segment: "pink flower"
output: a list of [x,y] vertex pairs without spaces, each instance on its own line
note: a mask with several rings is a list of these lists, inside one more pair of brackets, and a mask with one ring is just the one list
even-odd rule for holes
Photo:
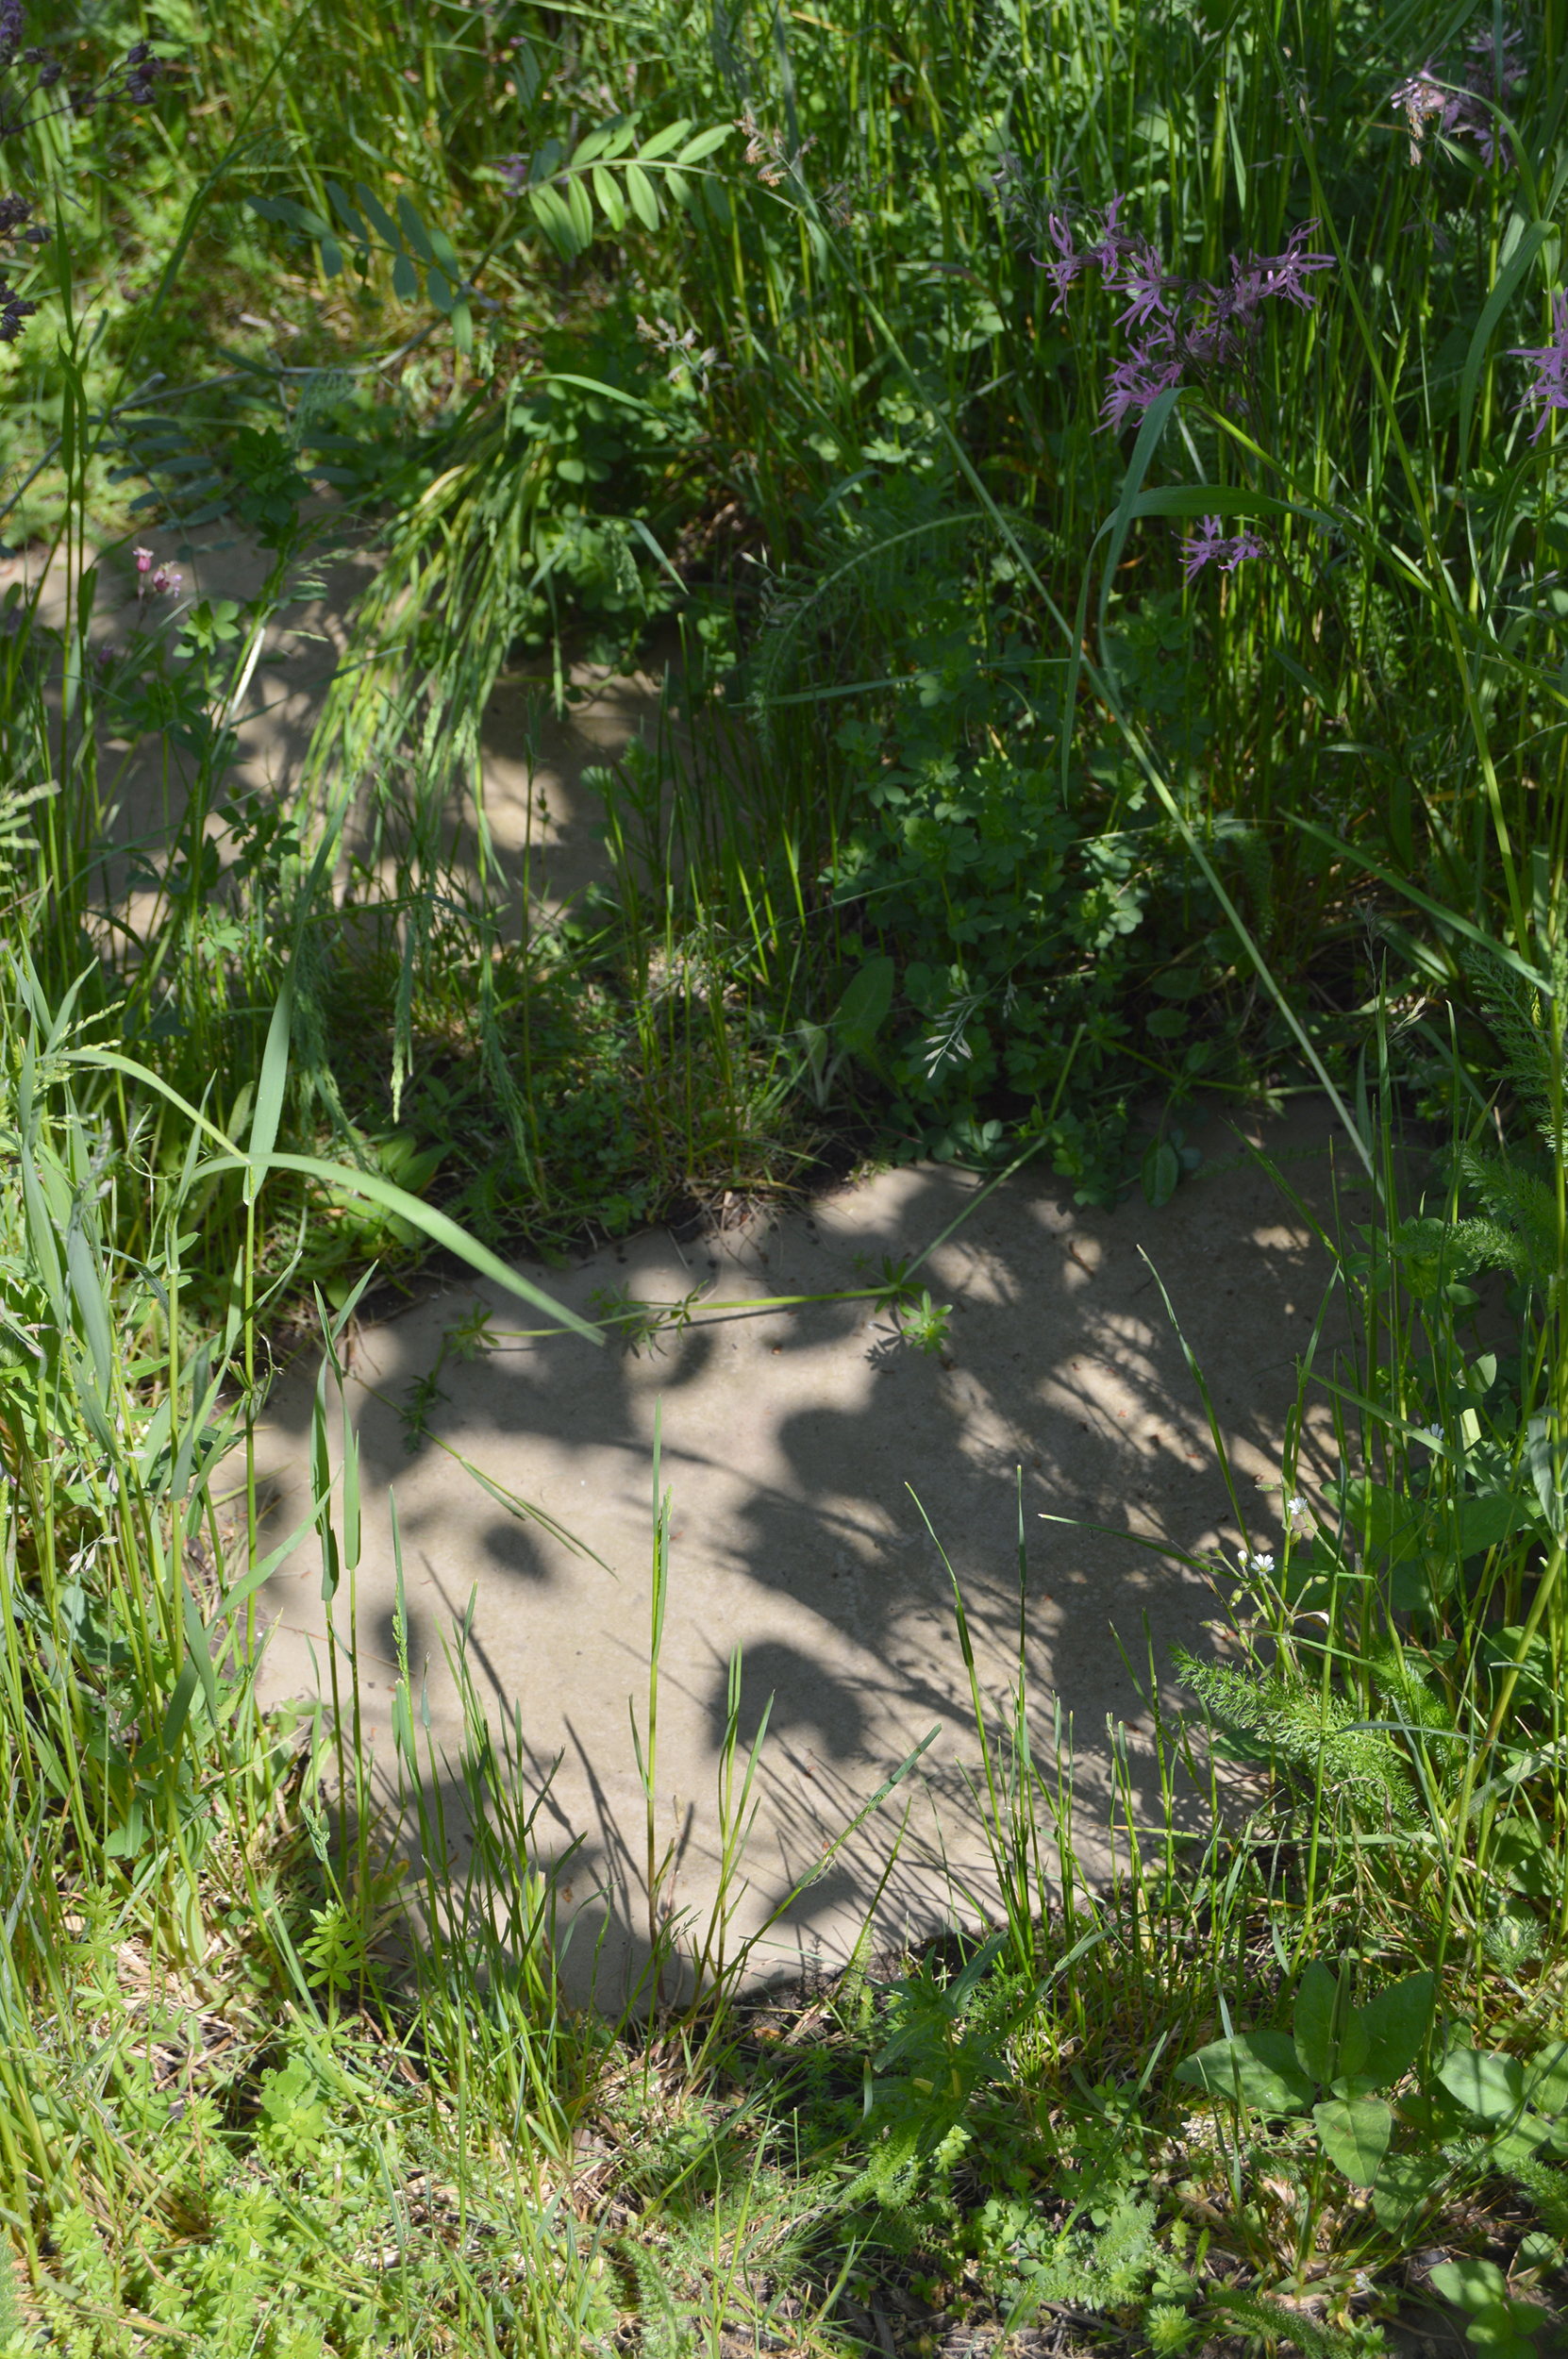
[[1265,555],[1263,544],[1249,528],[1227,538],[1221,533],[1221,518],[1216,514],[1203,517],[1199,532],[1183,538],[1181,544],[1185,579],[1190,584],[1208,562],[1217,562],[1225,573],[1232,573],[1242,561]]

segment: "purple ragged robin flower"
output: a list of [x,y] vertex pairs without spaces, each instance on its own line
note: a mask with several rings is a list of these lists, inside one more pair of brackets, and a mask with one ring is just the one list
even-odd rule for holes
[[1538,440],[1554,410],[1568,410],[1568,293],[1559,293],[1553,296],[1554,333],[1550,343],[1540,348],[1512,348],[1510,356],[1526,360],[1536,371],[1535,382],[1526,390],[1525,403],[1541,405],[1542,413],[1531,440]]
[[1280,298],[1305,310],[1315,301],[1310,278],[1334,265],[1334,256],[1310,250],[1316,222],[1299,224],[1277,256],[1232,256],[1227,282],[1186,281],[1168,273],[1149,239],[1121,226],[1122,196],[1116,196],[1103,217],[1096,241],[1079,249],[1068,219],[1052,213],[1047,223],[1054,258],[1037,259],[1056,288],[1056,310],[1061,310],[1067,290],[1087,268],[1095,267],[1106,289],[1126,299],[1117,325],[1136,333],[1126,358],[1111,368],[1103,408],[1103,425],[1111,431],[1145,412],[1160,394],[1196,378],[1217,393],[1216,378],[1247,361],[1261,329],[1261,306]]
[[1180,544],[1186,583],[1191,584],[1205,566],[1215,561],[1225,573],[1233,573],[1240,563],[1266,554],[1263,543],[1249,528],[1227,538],[1222,532],[1222,519],[1217,514],[1204,516],[1198,532],[1183,538]]
[[0,70],[9,66],[21,46],[24,19],[23,0],[0,0]]

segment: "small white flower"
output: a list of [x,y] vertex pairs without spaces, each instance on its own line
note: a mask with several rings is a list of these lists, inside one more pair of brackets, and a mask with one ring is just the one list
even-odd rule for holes
[[1275,1560],[1273,1554],[1268,1552],[1253,1552],[1248,1560],[1252,1570],[1264,1574],[1272,1574],[1275,1566]]
[[1285,1517],[1288,1531],[1292,1536],[1300,1536],[1309,1531],[1311,1527],[1311,1519],[1308,1500],[1304,1496],[1294,1495],[1286,1501]]
[[1441,1426],[1436,1423],[1415,1429],[1414,1438],[1439,1447],[1443,1447],[1444,1438]]

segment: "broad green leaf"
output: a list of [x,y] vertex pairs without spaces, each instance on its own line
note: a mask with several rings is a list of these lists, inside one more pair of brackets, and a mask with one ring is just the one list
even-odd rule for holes
[[454,301],[451,315],[451,323],[455,342],[459,352],[466,357],[472,353],[474,341],[472,312],[467,300],[460,297]]
[[436,257],[427,232],[421,217],[405,192],[400,192],[396,200],[398,219],[408,246],[426,267],[434,263]]
[[1568,2041],[1559,2041],[1541,2050],[1526,2068],[1524,2093],[1526,2100],[1543,2113],[1555,2116],[1568,2111]]
[[660,217],[657,194],[647,176],[636,161],[628,161],[626,168],[628,195],[634,209],[644,226],[651,230],[658,230]]
[[1504,2120],[1523,2108],[1525,2085],[1524,2068],[1518,2060],[1505,2054],[1460,2049],[1448,2055],[1438,2072],[1439,2082],[1467,2112],[1484,2120]]
[[1507,2300],[1507,2281],[1499,2266],[1486,2259],[1466,2257],[1438,2265],[1431,2272],[1431,2284],[1441,2296],[1470,2311],[1477,2311]]
[[462,274],[456,251],[448,236],[437,224],[428,226],[428,235],[437,263],[456,285],[460,281]]
[[1385,2157],[1371,2188],[1375,2216],[1386,2232],[1396,2235],[1418,2211],[1427,2203],[1447,2175],[1442,2163],[1429,2154],[1390,2155]]
[[320,253],[325,275],[329,280],[342,274],[345,259],[342,248],[335,237],[325,235],[320,239]]
[[1544,1523],[1535,1500],[1515,1493],[1502,1493],[1464,1498],[1459,1503],[1460,1557],[1467,1558],[1486,1551],[1527,1531],[1543,1532]]
[[426,274],[426,293],[431,306],[443,317],[450,315],[454,299],[452,289],[443,273],[433,266]]
[[[732,125],[713,125],[700,133],[684,146],[675,159],[677,164],[683,166],[693,164],[705,159],[732,136]],[[642,152],[646,155],[649,151],[645,147]]]
[[641,157],[650,160],[665,155],[681,144],[692,128],[691,119],[679,119],[645,142],[639,151]]
[[1300,1979],[1293,2017],[1293,2047],[1301,2069],[1313,2082],[1326,2085],[1332,2076],[1332,2020],[1338,1994],[1337,1979],[1321,1962],[1313,1962],[1305,1968]]
[[845,989],[833,1022],[841,1039],[851,1050],[863,1055],[870,1048],[892,1006],[895,972],[892,959],[886,957],[867,959]]
[[1365,2058],[1354,2068],[1381,2088],[1393,2088],[1416,2060],[1430,2024],[1435,1999],[1435,1977],[1425,1970],[1407,1977],[1357,2010],[1357,2018],[1366,2031],[1368,2044]]
[[1312,2084],[1297,2065],[1293,2042],[1283,2033],[1265,2031],[1210,2044],[1177,2066],[1176,2078],[1216,2097],[1241,2100],[1259,2113],[1281,2115],[1301,2111],[1311,2101]]
[[1324,2148],[1332,2162],[1354,2184],[1370,2188],[1376,2180],[1392,2137],[1393,2116],[1388,2104],[1376,2098],[1361,2098],[1347,2101],[1336,2098],[1315,2105],[1312,2116]]
[[1505,2128],[1494,2140],[1492,2150],[1492,2158],[1497,2168],[1507,2172],[1531,2157],[1552,2137],[1552,2123],[1539,2115],[1526,2114],[1519,2121]]
[[602,165],[597,163],[592,167],[592,177],[595,197],[612,230],[618,232],[625,226],[626,206],[614,176]]
[[1162,1207],[1174,1194],[1181,1177],[1181,1165],[1176,1150],[1168,1140],[1152,1142],[1143,1159],[1141,1173],[1142,1187],[1146,1201],[1154,1210]]
[[399,300],[410,304],[417,301],[419,293],[418,274],[413,262],[406,253],[398,249],[393,258],[392,272],[393,290]]

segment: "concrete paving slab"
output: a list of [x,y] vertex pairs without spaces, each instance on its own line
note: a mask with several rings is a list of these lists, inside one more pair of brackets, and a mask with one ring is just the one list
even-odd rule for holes
[[[357,1606],[366,1723],[385,1788],[392,1791],[394,1575],[388,1497],[396,1492],[413,1662],[438,1751],[457,1762],[461,1721],[443,1644],[473,1603],[468,1657],[496,1730],[516,1730],[524,1788],[547,1792],[538,1822],[542,1862],[559,1862],[562,1920],[575,1920],[569,1976],[611,2005],[647,1956],[646,1821],[627,1710],[646,1728],[656,1417],[673,1514],[654,1781],[658,1844],[674,1843],[673,1906],[707,1919],[722,1845],[716,1795],[731,1656],[742,1650],[742,1737],[753,1736],[771,1699],[738,1933],[762,1925],[912,1747],[940,1731],[917,1768],[783,1915],[753,1955],[756,1973],[788,1975],[843,1960],[873,1901],[908,1805],[901,1852],[875,1911],[877,1945],[981,1914],[993,1890],[975,1796],[982,1763],[942,1550],[963,1590],[985,1710],[999,1732],[1019,1650],[1018,1469],[1028,1553],[1023,1629],[1038,1759],[1053,1762],[1058,1707],[1072,1747],[1075,1844],[1090,1875],[1108,1871],[1119,1742],[1138,1823],[1160,1815],[1148,1718],[1117,1643],[1169,1682],[1172,1644],[1211,1652],[1217,1599],[1193,1560],[1225,1545],[1278,1548],[1280,1448],[1330,1266],[1308,1224],[1255,1164],[1243,1161],[1228,1119],[1193,1134],[1213,1164],[1156,1213],[1135,1198],[1113,1213],[1076,1208],[1065,1185],[1028,1166],[984,1198],[974,1176],[927,1165],[887,1172],[815,1202],[687,1244],[657,1231],[537,1279],[581,1312],[623,1287],[641,1299],[743,1301],[854,1288],[962,1219],[921,1273],[953,1312],[946,1350],[925,1357],[864,1302],[698,1318],[633,1350],[520,1332],[538,1322],[502,1288],[462,1283],[353,1337],[346,1405],[359,1434],[366,1510]],[[269,1584],[265,1695],[312,1694],[326,1655],[314,1542]],[[1315,1098],[1274,1121],[1242,1123],[1330,1229],[1354,1163]],[[258,1440],[275,1541],[304,1512],[314,1362],[280,1380]],[[489,1346],[467,1363],[447,1347],[428,1440],[410,1457],[401,1411],[460,1319],[489,1311]],[[1231,1497],[1156,1273],[1207,1380],[1232,1469]],[[1326,1477],[1332,1445],[1323,1399],[1308,1412],[1302,1466]],[[503,1495],[527,1501],[594,1553],[578,1553]],[[1338,1297],[1330,1305],[1318,1362],[1348,1334]]]

